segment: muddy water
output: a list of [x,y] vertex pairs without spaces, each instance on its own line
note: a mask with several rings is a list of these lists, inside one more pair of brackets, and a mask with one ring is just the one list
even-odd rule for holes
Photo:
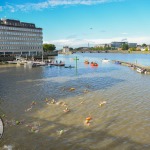
[[[31,68],[20,66],[4,67],[0,68],[0,113],[5,115],[3,118],[5,125],[3,137],[0,142],[0,149],[10,145],[17,150],[58,150],[88,150],[113,149],[118,150],[122,149],[127,150],[146,150],[150,149],[150,98],[150,75],[141,75],[127,67],[122,66],[109,63],[102,63],[101,59],[105,57],[111,59],[119,59],[120,57],[124,60],[128,60],[146,63],[148,58],[148,55],[140,57],[133,55],[126,57],[120,55],[102,54],[78,54],[78,70],[60,67],[40,67],[31,69]],[[75,65],[75,61],[72,59],[77,55],[71,55],[67,56],[59,55],[56,59],[65,61],[66,65]],[[89,59],[91,61],[97,61],[100,66],[96,68],[91,68],[90,66],[83,63],[85,59]],[[49,100],[55,99],[56,102],[65,102],[67,106],[46,102],[46,98]],[[85,119],[90,116],[92,117],[92,119],[89,126],[85,125]],[[99,103],[106,100],[106,104],[100,107]],[[68,107],[70,111],[66,114],[64,111],[66,107]],[[36,102],[31,107],[32,101]]]

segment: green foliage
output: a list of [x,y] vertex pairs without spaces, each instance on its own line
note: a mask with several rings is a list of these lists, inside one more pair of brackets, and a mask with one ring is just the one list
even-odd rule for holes
[[72,47],[69,48],[71,51],[74,50]]
[[136,47],[133,47],[128,50],[132,51],[136,51]]
[[93,47],[89,49],[92,50],[99,50],[97,51],[102,50],[111,50],[111,47]]
[[128,44],[123,44],[121,48],[123,49],[121,50],[128,50],[129,47]]
[[148,51],[148,48],[146,46],[145,51]]
[[148,46],[144,43],[143,42],[142,47],[146,47]]
[[43,44],[43,48],[44,52],[50,52],[55,50],[56,48],[54,44]]

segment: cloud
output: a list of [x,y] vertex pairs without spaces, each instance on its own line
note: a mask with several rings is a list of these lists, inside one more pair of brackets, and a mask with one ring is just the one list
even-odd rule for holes
[[42,10],[48,8],[59,6],[65,6],[82,5],[95,5],[104,3],[117,2],[124,1],[122,0],[47,0],[42,2],[36,3],[28,3],[17,5],[13,4],[9,4],[7,3],[4,7],[3,5],[1,9],[0,7],[0,10],[7,9],[8,9],[12,12],[19,11],[25,11],[38,10]]
[[[110,43],[115,41],[118,42],[116,41],[121,42],[123,38],[124,37],[115,37],[113,38],[97,39],[62,39],[58,40],[44,41],[44,43],[48,43],[55,44],[57,49],[61,49],[62,47],[67,45],[67,46],[75,48],[75,47],[79,47],[83,46],[86,47],[88,46],[88,42],[90,46],[94,46],[98,44]],[[141,44],[143,43],[150,44],[150,36],[148,37],[128,37],[126,40],[130,43],[136,43]]]

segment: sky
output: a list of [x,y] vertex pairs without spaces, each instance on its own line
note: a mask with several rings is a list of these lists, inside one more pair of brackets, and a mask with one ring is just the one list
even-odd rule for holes
[[149,17],[150,13],[150,0],[0,0],[0,18],[12,19],[19,20],[23,22],[35,23],[36,26],[43,28],[43,43],[55,44],[56,49],[60,49],[64,46],[74,47],[72,48],[83,46],[94,46],[99,44],[110,43],[114,41],[127,41],[130,43],[134,42],[135,43],[141,44],[143,43],[150,44],[150,21]]

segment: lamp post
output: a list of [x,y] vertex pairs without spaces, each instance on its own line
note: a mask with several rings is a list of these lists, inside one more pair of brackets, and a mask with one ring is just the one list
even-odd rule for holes
[[79,59],[78,60],[77,55],[75,59],[74,59],[76,62],[76,69],[77,67],[77,62]]

